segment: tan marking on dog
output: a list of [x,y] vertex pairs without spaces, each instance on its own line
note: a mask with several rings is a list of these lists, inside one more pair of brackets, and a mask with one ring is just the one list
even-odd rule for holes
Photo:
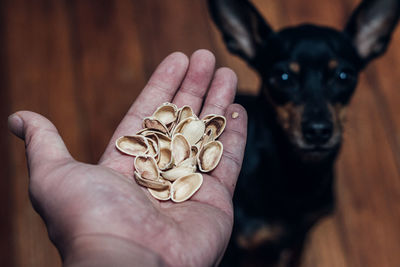
[[265,94],[267,100],[274,108],[277,114],[277,119],[279,123],[291,140],[298,144],[304,145],[304,141],[302,135],[301,123],[304,110],[304,105],[295,105],[294,103],[290,102],[285,105],[281,106],[276,104],[272,100],[266,87],[264,87],[263,91]]
[[276,109],[278,117],[278,119],[284,129],[287,130],[290,126],[290,111],[292,108],[292,103],[290,103],[283,106],[277,106]]
[[346,118],[345,113],[346,115],[346,109],[343,105],[338,103],[333,105],[329,103],[328,104],[328,109],[331,114],[332,118],[333,126],[333,131],[332,136],[327,145],[333,144],[341,139],[342,133],[344,127],[343,126],[345,122]]
[[334,105],[330,104],[328,104],[328,108],[332,116],[332,120],[334,124],[334,133],[336,129],[341,130],[343,129],[343,124],[345,123],[346,119],[346,107],[339,103],[338,103]]
[[236,241],[239,247],[240,247],[247,250],[252,250],[269,241],[273,241],[279,239],[279,238],[282,234],[283,229],[279,226],[271,226],[263,225],[263,226],[256,230],[255,232],[248,236],[248,235],[241,234],[237,237]]
[[337,105],[336,109],[337,109],[339,110],[335,111],[339,113],[339,118],[342,124],[344,124],[345,123],[347,119],[346,114],[347,116],[347,108],[342,106],[343,105]]
[[299,73],[301,68],[298,62],[291,62],[289,65],[290,70],[297,74]]
[[295,103],[290,102],[289,103],[283,106],[276,106],[276,110],[278,115],[278,120],[282,126],[286,131],[290,132],[294,135],[301,134],[301,120],[304,108],[304,106],[296,105],[293,104]]
[[338,65],[338,61],[335,59],[331,59],[328,63],[328,68],[332,70],[336,68]]

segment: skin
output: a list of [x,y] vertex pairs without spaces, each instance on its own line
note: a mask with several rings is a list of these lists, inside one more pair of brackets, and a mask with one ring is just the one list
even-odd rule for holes
[[[245,111],[240,105],[232,104],[237,84],[237,78],[233,71],[227,68],[221,68],[215,71],[215,58],[208,50],[198,50],[189,59],[182,53],[174,53],[165,58],[155,71],[146,86],[131,107],[117,128],[98,164],[92,165],[76,161],[70,155],[54,125],[41,115],[27,111],[19,111],[9,117],[9,128],[17,136],[25,141],[30,180],[29,191],[33,205],[46,223],[50,238],[58,249],[63,260],[64,266],[208,266],[217,265],[224,252],[230,237],[233,223],[232,197],[242,161],[246,138],[247,116]],[[141,128],[141,122],[143,118],[152,114],[158,105],[168,101],[181,107],[185,104],[190,105],[200,118],[210,113],[225,115],[227,119],[227,127],[220,139],[224,146],[223,156],[217,168],[208,175],[203,174],[204,180],[202,187],[190,200],[183,203],[161,202],[152,198],[145,189],[137,185],[133,179],[133,157],[124,155],[115,149],[115,141],[119,136],[132,134]],[[231,114],[235,111],[240,115],[233,120]]]

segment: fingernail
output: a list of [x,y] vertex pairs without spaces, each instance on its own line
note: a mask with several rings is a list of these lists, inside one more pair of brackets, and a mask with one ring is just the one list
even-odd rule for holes
[[11,132],[18,137],[22,139],[24,139],[23,132],[23,128],[24,124],[22,118],[18,115],[15,113],[8,117],[8,127]]

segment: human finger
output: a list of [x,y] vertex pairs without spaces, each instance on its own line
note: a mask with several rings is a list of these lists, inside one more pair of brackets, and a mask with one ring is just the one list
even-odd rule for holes
[[200,116],[200,119],[206,115],[211,114],[224,115],[226,110],[229,105],[233,102],[236,91],[237,85],[237,77],[235,73],[229,68],[224,67],[217,70],[206,97]]
[[8,123],[10,131],[25,141],[27,161],[30,174],[31,177],[35,177],[37,173],[45,173],[55,167],[58,163],[62,163],[73,160],[55,126],[46,118],[36,113],[28,111],[20,111],[11,115],[8,119]]
[[159,105],[165,102],[170,102],[172,99],[185,76],[188,66],[188,58],[183,53],[175,52],[170,55],[162,61],[153,74],[147,84],[128,111],[114,133],[100,161],[101,164],[105,161],[112,161],[121,155],[120,152],[115,149],[115,142],[118,137],[125,135],[134,135],[141,127],[143,118],[151,115]]
[[225,115],[227,122],[225,130],[218,140],[222,143],[224,148],[221,160],[216,169],[212,172],[210,174],[224,184],[232,195],[233,194],[236,183],[242,164],[247,135],[247,114],[244,108],[238,104],[230,104],[226,110]]
[[173,100],[173,102],[179,107],[186,105],[189,105],[196,114],[198,114],[202,105],[204,96],[206,93],[209,86],[214,73],[215,63],[215,57],[211,52],[207,50],[201,49],[194,52],[190,59],[188,71],[186,76],[180,88],[177,92]]

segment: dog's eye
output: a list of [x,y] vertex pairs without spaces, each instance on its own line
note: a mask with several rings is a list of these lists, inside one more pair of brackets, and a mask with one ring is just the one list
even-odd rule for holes
[[292,75],[291,75],[287,72],[276,72],[271,75],[269,79],[269,83],[274,86],[279,87],[292,85],[293,81]]
[[282,74],[281,75],[281,80],[285,81],[289,80],[289,74],[288,73],[284,73]]
[[349,74],[345,72],[341,71],[343,72],[340,72],[338,76],[339,76],[339,79],[344,81],[348,79],[349,78]]
[[342,70],[337,73],[337,77],[336,77],[339,81],[344,83],[353,81],[355,76],[353,72],[354,71],[348,70]]

